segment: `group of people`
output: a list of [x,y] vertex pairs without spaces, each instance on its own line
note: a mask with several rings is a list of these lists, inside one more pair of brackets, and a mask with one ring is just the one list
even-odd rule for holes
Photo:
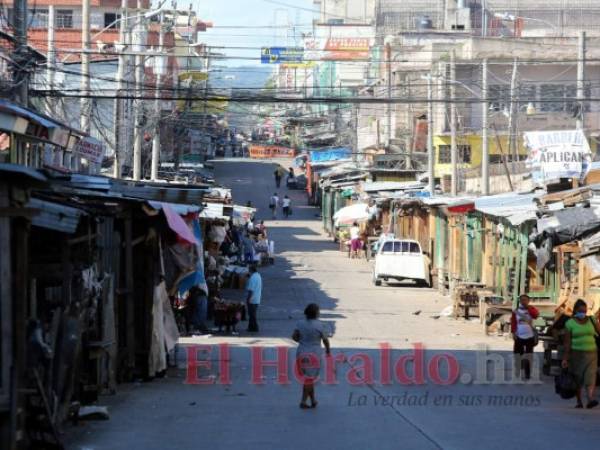
[[271,211],[273,221],[277,218],[277,209],[281,204],[283,217],[286,219],[292,214],[291,205],[291,200],[288,195],[284,195],[284,198],[280,200],[278,193],[274,193],[269,200],[269,208]]
[[[598,379],[598,354],[599,350],[598,341],[600,334],[599,318],[588,315],[587,303],[582,299],[578,299],[573,306],[573,312],[570,317],[565,316],[556,322],[555,327],[557,331],[560,327],[564,332],[563,336],[564,350],[561,364],[563,369],[567,370],[573,375],[578,387],[576,395],[577,400],[576,408],[584,408],[583,397],[584,390],[587,398],[586,408],[591,409],[597,407],[599,403],[596,398],[596,386]],[[533,352],[538,340],[534,322],[539,316],[539,311],[530,304],[531,298],[525,294],[520,296],[518,305],[512,315],[511,326],[514,342],[514,350],[516,364],[515,368],[519,376],[523,371],[525,379],[530,379],[533,359]]]

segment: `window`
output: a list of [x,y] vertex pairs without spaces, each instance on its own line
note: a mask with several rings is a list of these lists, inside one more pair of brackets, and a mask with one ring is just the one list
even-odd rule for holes
[[543,112],[559,112],[564,110],[565,104],[563,100],[565,95],[565,90],[563,85],[551,84],[542,84],[540,87],[540,99],[542,100],[540,106],[540,110]]
[[104,27],[106,28],[115,29],[119,27],[119,23],[117,22],[120,18],[120,15],[116,13],[105,13],[104,16]]
[[510,87],[507,85],[490,85],[488,88],[488,97],[491,110],[496,111],[502,111],[508,109],[510,101]]
[[521,102],[517,104],[522,106],[522,108],[526,107],[529,103],[533,104],[535,108],[539,108],[537,96],[537,87],[534,85],[521,85],[518,89],[518,100]]
[[73,10],[56,10],[56,17],[55,24],[56,28],[73,28]]
[[385,242],[382,249],[382,253],[393,253],[394,251],[394,242],[392,241],[387,241],[389,242]]
[[29,10],[30,24],[31,28],[48,28],[48,10],[40,9],[35,9],[33,10]]
[[[577,103],[576,99],[577,95],[577,89],[576,85],[552,84],[543,84],[539,86],[541,103],[539,107],[540,111],[549,113],[552,112],[556,112],[575,113],[577,108]],[[588,99],[591,95],[591,89],[587,86],[584,90],[584,96]],[[585,102],[584,109],[586,112],[590,111],[590,107],[589,102]]]
[[[471,164],[471,149],[470,145],[457,145],[458,155],[458,163]],[[440,145],[438,148],[438,163],[443,164],[451,164],[451,145]]]
[[411,242],[410,245],[409,252],[412,253],[420,254],[421,253],[420,248],[418,244],[414,242]]

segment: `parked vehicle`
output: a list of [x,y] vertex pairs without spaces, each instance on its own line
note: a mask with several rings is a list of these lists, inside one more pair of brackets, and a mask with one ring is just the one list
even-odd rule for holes
[[415,280],[419,285],[426,286],[431,286],[431,281],[429,268],[430,264],[429,257],[423,252],[419,243],[413,240],[393,239],[389,239],[379,246],[375,259],[375,264],[373,274],[373,282],[376,286],[380,286],[382,282],[390,279],[399,280]]

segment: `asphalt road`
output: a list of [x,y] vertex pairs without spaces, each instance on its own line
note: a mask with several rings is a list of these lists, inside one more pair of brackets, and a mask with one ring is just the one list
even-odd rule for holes
[[[398,284],[374,288],[371,283],[371,265],[363,260],[349,260],[327,236],[323,235],[317,209],[307,206],[303,192],[279,189],[280,194],[288,193],[293,201],[293,218],[266,222],[270,239],[276,240],[276,264],[261,270],[264,282],[263,302],[259,309],[260,334],[250,335],[241,330],[240,336],[213,336],[182,339],[179,350],[180,370],[173,370],[166,379],[120,386],[118,395],[102,399],[110,407],[111,421],[90,423],[69,431],[69,448],[82,449],[246,449],[441,449],[572,448],[578,446],[593,448],[600,437],[600,411],[574,410],[574,402],[561,400],[554,393],[553,380],[542,377],[532,384],[515,383],[512,378],[512,362],[508,359],[511,342],[505,338],[484,336],[479,321],[466,322],[438,316],[451,302],[430,289]],[[265,384],[253,383],[252,348],[263,347],[265,358],[275,358],[277,346],[288,350],[290,368],[294,344],[289,338],[307,303],[317,302],[332,331],[332,346],[339,361],[333,374],[338,384],[318,385],[319,408],[312,410],[299,410],[300,387],[290,374],[291,384],[278,383],[276,369],[269,368],[257,379]],[[218,162],[214,172],[219,183],[232,187],[235,203],[244,204],[249,200],[260,209],[258,216],[268,220],[268,199],[275,190],[272,166],[266,163]],[[198,370],[199,377],[217,380],[229,373],[231,384],[192,385],[185,382],[185,351],[195,344],[213,346],[208,360],[212,367]],[[406,357],[415,356],[414,345],[418,343],[425,348],[422,365],[416,351],[417,367],[423,367],[423,377],[410,361],[405,367]],[[218,353],[217,344],[229,344],[229,354]],[[352,372],[351,368],[370,367],[374,370]],[[379,351],[382,345],[393,349],[388,353]]]

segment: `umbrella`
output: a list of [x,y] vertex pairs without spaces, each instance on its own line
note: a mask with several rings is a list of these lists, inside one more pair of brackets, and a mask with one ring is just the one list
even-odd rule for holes
[[359,203],[348,206],[341,209],[334,214],[334,218],[336,226],[343,225],[349,225],[355,222],[364,222],[369,219],[368,204],[363,203]]

